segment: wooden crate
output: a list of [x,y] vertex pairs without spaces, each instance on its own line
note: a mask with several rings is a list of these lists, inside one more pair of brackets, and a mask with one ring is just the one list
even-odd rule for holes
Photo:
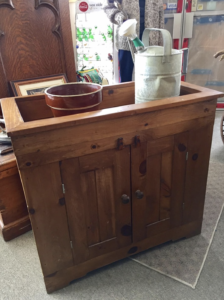
[[28,213],[25,199],[19,174],[14,154],[3,155],[5,156],[0,156],[0,231],[5,241],[8,241],[32,229]]
[[47,291],[52,292],[67,285],[75,279],[83,276],[92,270],[165,242],[199,234],[201,230],[211,143],[217,98],[224,94],[182,82],[181,96],[142,104],[134,104],[134,82],[115,86],[108,86],[103,88],[103,101],[99,111],[58,118],[53,118],[50,110],[45,104],[43,96],[24,97],[3,99],[2,106],[8,133],[11,137],[21,177],[35,237]]

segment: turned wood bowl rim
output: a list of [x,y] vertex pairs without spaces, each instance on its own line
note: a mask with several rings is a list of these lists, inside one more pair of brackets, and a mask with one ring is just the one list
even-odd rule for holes
[[[57,85],[52,86],[48,88],[45,90],[45,94],[48,96],[59,97],[59,98],[70,97],[80,97],[89,95],[100,92],[101,90],[102,92],[103,86],[100,85],[95,83],[85,82],[74,82],[72,83],[68,83]],[[85,84],[98,86],[99,88],[98,90],[90,93],[74,95],[56,95],[49,93],[48,92],[49,89],[62,86],[71,85],[75,85],[77,84]]]

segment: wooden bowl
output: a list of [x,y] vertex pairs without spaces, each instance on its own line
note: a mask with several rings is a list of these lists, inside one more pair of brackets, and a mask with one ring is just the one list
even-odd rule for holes
[[51,87],[45,90],[45,99],[46,103],[51,109],[54,116],[55,117],[65,116],[68,115],[97,110],[97,106],[102,102],[102,86],[98,84],[88,83],[83,83],[77,82],[79,83],[69,83]]

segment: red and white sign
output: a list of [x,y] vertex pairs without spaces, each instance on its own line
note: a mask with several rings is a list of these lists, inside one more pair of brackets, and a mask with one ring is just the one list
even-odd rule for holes
[[79,14],[80,13],[87,13],[89,10],[89,5],[88,1],[79,1],[78,3],[77,1],[77,6]]

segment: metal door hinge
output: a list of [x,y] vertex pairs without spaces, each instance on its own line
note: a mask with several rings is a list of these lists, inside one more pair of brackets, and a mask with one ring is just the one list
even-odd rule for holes
[[65,186],[66,185],[62,184],[62,189],[64,195],[65,193]]
[[70,241],[70,245],[73,250],[73,245],[72,241]]
[[186,156],[186,162],[188,159],[188,155],[189,153],[187,151]]

